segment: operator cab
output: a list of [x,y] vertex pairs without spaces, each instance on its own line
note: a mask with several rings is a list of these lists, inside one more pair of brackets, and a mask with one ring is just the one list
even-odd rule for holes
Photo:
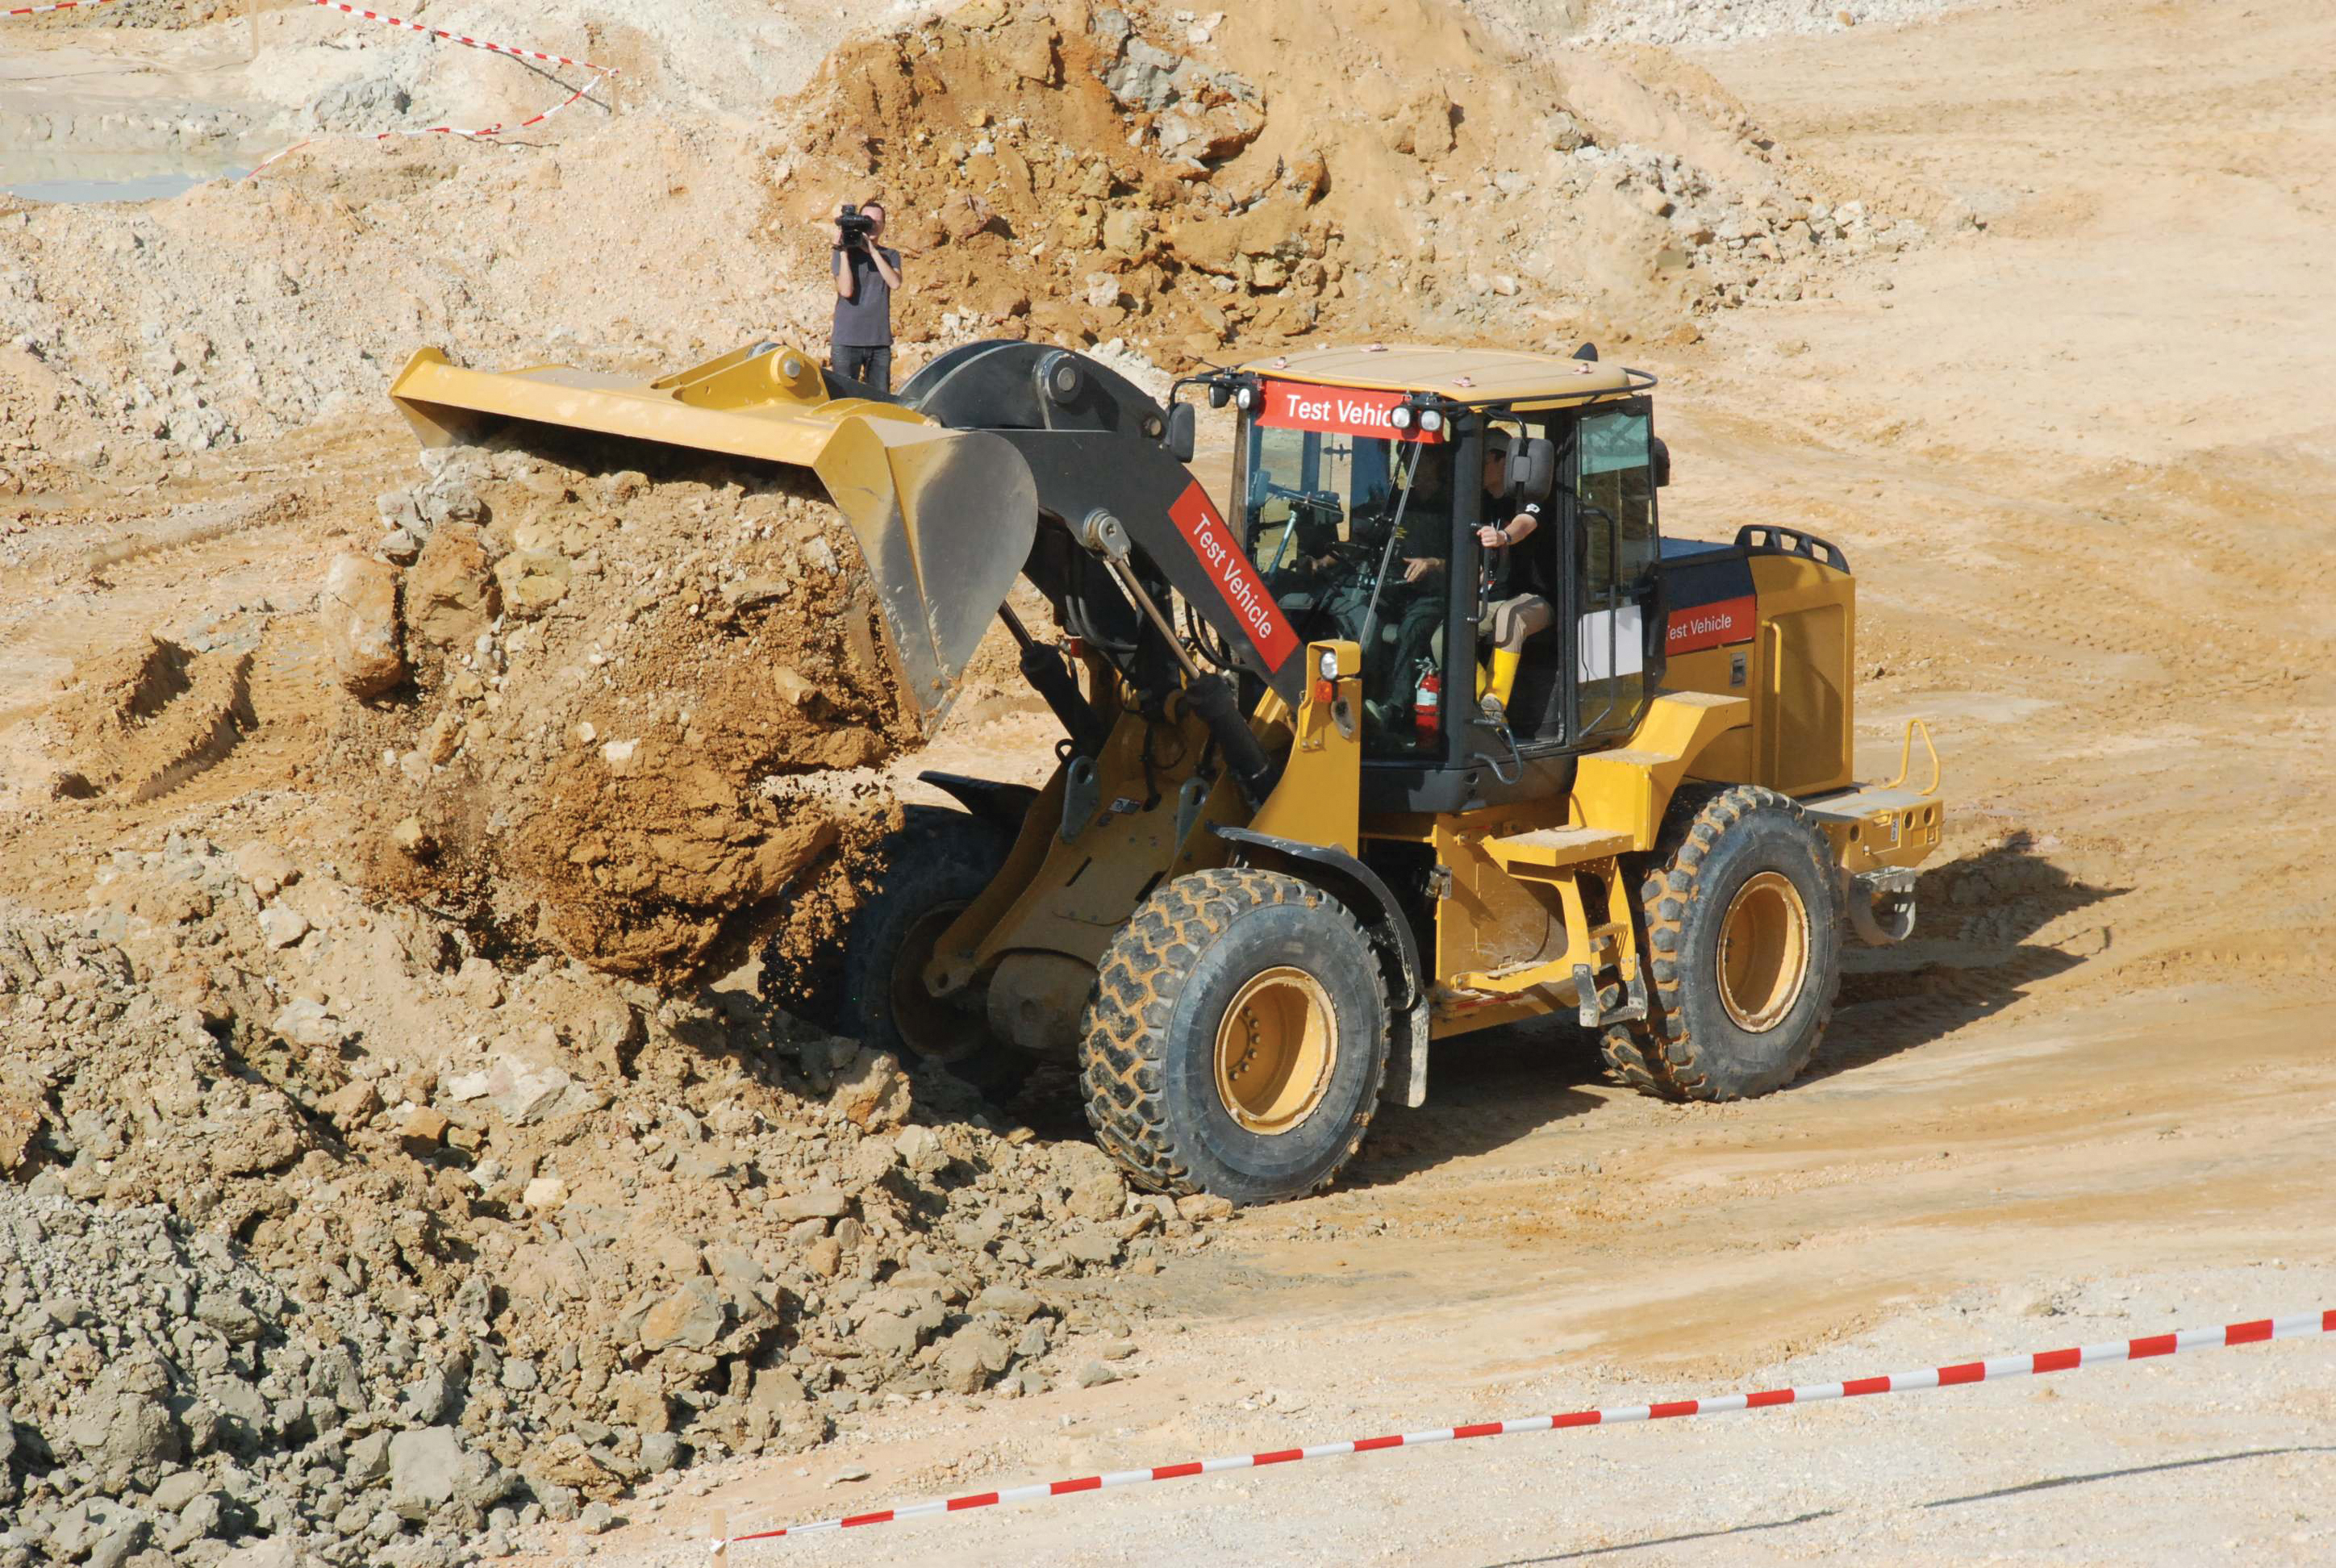
[[[1658,600],[1660,447],[1651,432],[1650,375],[1586,358],[1398,347],[1313,350],[1250,364],[1211,383],[1241,410],[1233,491],[1244,546],[1300,640],[1352,639],[1363,650],[1364,810],[1447,811],[1548,794],[1569,784],[1574,755],[1611,745],[1634,728],[1662,675]],[[1481,547],[1479,529],[1508,525],[1523,511],[1533,519],[1529,532],[1508,547]]]

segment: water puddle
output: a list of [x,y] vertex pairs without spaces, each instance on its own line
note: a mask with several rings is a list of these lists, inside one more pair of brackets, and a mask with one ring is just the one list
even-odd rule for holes
[[166,152],[61,151],[0,157],[0,190],[25,200],[51,203],[136,202],[169,199],[209,180],[239,179],[249,172],[253,163],[225,151],[215,156],[190,155],[183,151]]

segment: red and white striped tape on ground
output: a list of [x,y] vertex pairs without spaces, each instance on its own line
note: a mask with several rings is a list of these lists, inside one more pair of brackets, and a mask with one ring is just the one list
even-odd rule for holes
[[1989,1359],[1903,1373],[1713,1398],[1525,1417],[1135,1469],[918,1503],[858,1514],[713,1539],[711,1548],[719,1556],[734,1543],[791,1537],[1143,1484],[1309,1460],[1476,1438],[1710,1415],[1979,1383],[2176,1354],[2182,1351],[2336,1333],[2336,1309],[2043,1352]]
[[476,49],[561,65],[575,66],[603,76],[618,74],[616,68],[589,62],[475,38],[334,0],[307,0],[311,5],[377,23],[433,36]]
[[[391,130],[369,134],[376,141],[403,136],[448,135],[477,140],[492,139],[543,123],[588,95],[603,79],[595,75],[555,105],[512,125],[494,124],[477,129],[441,126]],[[287,156],[314,143],[315,138],[285,148],[263,160],[243,177],[247,180],[256,177],[264,170]]]
[[75,9],[91,9],[115,3],[117,0],[59,0],[59,3],[34,6],[8,8],[4,14],[10,17],[20,17]]

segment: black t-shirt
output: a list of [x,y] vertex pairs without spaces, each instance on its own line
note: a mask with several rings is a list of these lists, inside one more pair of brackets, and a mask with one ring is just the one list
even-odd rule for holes
[[[837,296],[830,342],[835,346],[885,347],[893,342],[890,314],[891,289],[863,246],[854,244],[835,252],[832,268],[839,276],[847,265],[852,269],[853,297],[849,299]],[[878,247],[887,265],[898,275],[900,261],[897,250]]]
[[1548,567],[1553,545],[1550,517],[1537,502],[1516,503],[1484,491],[1479,515],[1486,526],[1505,527],[1522,514],[1533,518],[1536,525],[1531,535],[1505,548],[1495,547],[1488,552],[1494,561],[1494,597],[1507,598],[1529,594],[1552,599],[1552,575]]

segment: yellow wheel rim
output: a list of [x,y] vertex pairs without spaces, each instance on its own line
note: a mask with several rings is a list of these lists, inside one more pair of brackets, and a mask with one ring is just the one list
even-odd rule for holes
[[1728,1017],[1746,1032],[1761,1033],[1776,1027],[1793,1008],[1805,987],[1812,945],[1808,915],[1803,899],[1790,880],[1776,872],[1764,872],[1748,880],[1737,892],[1720,926],[1717,965],[1720,998]]
[[1285,966],[1264,970],[1243,986],[1228,1008],[1218,1030],[1215,1061],[1217,1088],[1224,1108],[1242,1128],[1269,1136],[1284,1133],[1301,1124],[1321,1102],[1338,1057],[1335,1020],[1327,991],[1314,977],[1297,968]]

